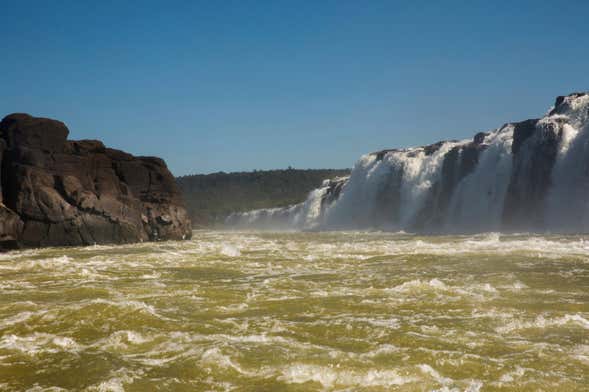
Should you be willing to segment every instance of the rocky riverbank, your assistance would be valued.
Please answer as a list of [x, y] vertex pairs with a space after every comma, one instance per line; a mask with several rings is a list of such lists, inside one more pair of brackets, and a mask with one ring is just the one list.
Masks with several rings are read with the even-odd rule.
[[65, 124], [59, 121], [45, 118], [38, 118], [25, 114], [12, 114], [5, 117], [0, 124], [1, 191], [0, 196], [0, 249], [52, 246], [73, 246], [108, 243], [122, 243], [189, 238], [191, 234], [191, 223], [175, 180], [162, 159], [154, 157], [136, 157], [125, 152], [105, 147], [101, 141], [94, 140], [67, 141], [69, 131]]

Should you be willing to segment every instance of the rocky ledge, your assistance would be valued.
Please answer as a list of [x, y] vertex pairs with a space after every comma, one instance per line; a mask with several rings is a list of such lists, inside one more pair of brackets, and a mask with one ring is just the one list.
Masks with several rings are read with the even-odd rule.
[[153, 157], [136, 157], [122, 151], [106, 148], [102, 142], [94, 140], [67, 141], [69, 131], [63, 122], [50, 119], [33, 117], [26, 114], [10, 114], [0, 122], [0, 160], [1, 164], [0, 185], [0, 250], [24, 247], [67, 246], [164, 240], [175, 240], [191, 238], [191, 224], [175, 180], [163, 160]]

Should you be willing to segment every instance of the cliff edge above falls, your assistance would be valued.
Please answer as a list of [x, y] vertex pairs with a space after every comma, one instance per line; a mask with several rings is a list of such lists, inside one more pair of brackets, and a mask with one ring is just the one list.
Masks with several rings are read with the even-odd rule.
[[185, 239], [191, 237], [191, 223], [185, 208], [183, 199], [172, 175], [163, 160], [153, 157], [136, 157], [122, 151], [106, 148], [102, 142], [94, 140], [67, 141], [69, 131], [63, 122], [50, 119], [33, 117], [27, 114], [10, 114], [0, 122], [0, 250], [23, 247], [76, 246], [96, 244]]

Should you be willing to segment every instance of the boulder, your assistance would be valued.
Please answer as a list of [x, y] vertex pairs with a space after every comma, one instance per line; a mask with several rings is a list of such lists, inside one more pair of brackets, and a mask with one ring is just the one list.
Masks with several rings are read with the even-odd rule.
[[67, 141], [69, 130], [62, 122], [44, 118], [38, 118], [25, 114], [13, 114], [6, 117], [0, 123], [1, 201], [0, 208], [0, 248], [79, 245], [114, 243], [127, 243], [151, 240], [177, 240], [191, 237], [191, 225], [181, 195], [174, 179], [162, 159], [150, 157], [136, 157], [122, 151], [106, 148], [102, 142], [95, 140]]

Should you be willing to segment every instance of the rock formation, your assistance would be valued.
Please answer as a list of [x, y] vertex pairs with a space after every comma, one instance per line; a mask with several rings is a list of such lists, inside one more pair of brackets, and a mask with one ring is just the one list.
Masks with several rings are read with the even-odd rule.
[[122, 243], [189, 238], [191, 234], [191, 225], [174, 178], [161, 159], [153, 157], [135, 157], [122, 151], [106, 148], [101, 141], [93, 140], [67, 141], [69, 130], [62, 122], [44, 118], [38, 118], [25, 114], [11, 114], [0, 122], [1, 197], [0, 202], [0, 248], [87, 245], [91, 244]]

